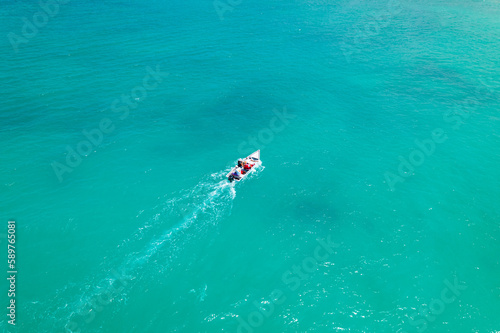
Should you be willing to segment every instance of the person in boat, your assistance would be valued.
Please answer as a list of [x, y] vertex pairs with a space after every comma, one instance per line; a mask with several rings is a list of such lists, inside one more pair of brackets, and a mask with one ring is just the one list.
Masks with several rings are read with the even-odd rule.
[[237, 165], [238, 163], [238, 167], [243, 167], [243, 160], [241, 159], [239, 159]]
[[251, 169], [254, 165], [255, 164], [245, 163], [243, 169], [247, 171]]
[[241, 179], [241, 178], [238, 172], [238, 169], [237, 169], [230, 175], [234, 177], [233, 178], [237, 180]]

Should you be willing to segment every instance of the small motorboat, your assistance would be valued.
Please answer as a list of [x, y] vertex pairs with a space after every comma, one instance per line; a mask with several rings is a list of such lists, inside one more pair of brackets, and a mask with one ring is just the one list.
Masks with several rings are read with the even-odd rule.
[[243, 159], [238, 159], [238, 165], [233, 168], [226, 176], [230, 182], [237, 181], [237, 182], [241, 180], [251, 172], [255, 170], [256, 167], [260, 166], [263, 163], [260, 159], [260, 149], [247, 157]]

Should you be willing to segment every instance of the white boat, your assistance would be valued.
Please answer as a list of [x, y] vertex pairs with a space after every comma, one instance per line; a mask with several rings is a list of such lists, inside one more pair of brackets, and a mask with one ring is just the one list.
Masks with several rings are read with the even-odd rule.
[[[260, 159], [260, 149], [247, 157], [243, 159], [238, 160], [238, 165], [233, 168], [226, 176], [230, 182], [237, 181], [237, 182], [241, 180], [249, 174], [249, 173], [254, 171], [256, 167], [260, 166], [263, 163]], [[244, 166], [247, 165], [247, 168]]]

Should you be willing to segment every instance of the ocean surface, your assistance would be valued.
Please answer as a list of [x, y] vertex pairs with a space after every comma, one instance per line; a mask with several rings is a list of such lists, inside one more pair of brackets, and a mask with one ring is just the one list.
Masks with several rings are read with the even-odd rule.
[[[8, 280], [2, 279], [0, 328], [5, 332], [232, 332], [236, 333], [295, 332], [445, 332], [500, 333], [500, 3], [496, 0], [472, 1], [442, 0], [306, 1], [244, 0], [188, 1], [25, 1], [0, 0], [0, 235], [2, 266], [7, 277], [7, 221], [16, 220], [16, 326], [9, 324]], [[260, 148], [263, 165], [239, 184], [229, 184], [224, 177], [238, 159]]]

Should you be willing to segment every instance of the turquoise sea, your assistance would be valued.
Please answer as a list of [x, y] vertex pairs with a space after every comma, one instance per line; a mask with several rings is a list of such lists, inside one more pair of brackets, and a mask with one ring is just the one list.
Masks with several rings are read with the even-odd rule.
[[[1, 332], [232, 332], [236, 333], [295, 332], [447, 332], [500, 333], [500, 6], [499, 0], [469, 1], [420, 0], [328, 1], [223, 0], [153, 1], [0, 0], [0, 244], [4, 278], [1, 284]], [[263, 165], [239, 184], [229, 184], [224, 176], [236, 161], [260, 148]], [[8, 221], [15, 220], [15, 297], [9, 296], [8, 248]], [[16, 306], [14, 326], [7, 308], [13, 298]]]

